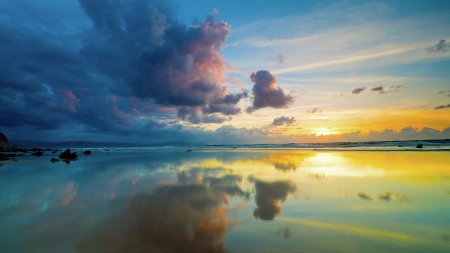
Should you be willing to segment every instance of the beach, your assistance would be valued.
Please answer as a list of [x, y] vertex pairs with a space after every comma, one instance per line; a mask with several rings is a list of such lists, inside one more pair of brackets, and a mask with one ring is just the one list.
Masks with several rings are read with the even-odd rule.
[[450, 252], [450, 221], [447, 214], [450, 209], [450, 157], [446, 151], [415, 152], [411, 151], [348, 151], [342, 150], [326, 151], [287, 149], [194, 149], [190, 153], [183, 149], [161, 150], [129, 149], [93, 150], [92, 155], [84, 155], [78, 149], [79, 159], [69, 163], [48, 161], [55, 154], [46, 153], [41, 157], [23, 156], [16, 162], [10, 161], [2, 162], [0, 169], [0, 245], [2, 252], [407, 252]]

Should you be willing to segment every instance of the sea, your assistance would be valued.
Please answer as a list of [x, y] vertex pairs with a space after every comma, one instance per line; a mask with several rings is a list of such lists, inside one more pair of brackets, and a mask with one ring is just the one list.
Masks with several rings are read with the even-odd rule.
[[[450, 140], [306, 144], [211, 145], [147, 147], [61, 147], [57, 153], [46, 151], [39, 157], [26, 153], [7, 161], [0, 161], [0, 252], [65, 252], [69, 253], [120, 252], [372, 252], [450, 252]], [[77, 160], [50, 162], [67, 148], [78, 154]], [[93, 151], [89, 156], [82, 153], [87, 149]]]

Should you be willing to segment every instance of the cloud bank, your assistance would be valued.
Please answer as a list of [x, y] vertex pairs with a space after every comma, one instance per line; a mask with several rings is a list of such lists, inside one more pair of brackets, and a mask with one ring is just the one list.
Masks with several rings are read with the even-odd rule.
[[[1, 27], [0, 60], [3, 64], [0, 75], [0, 127], [30, 131], [45, 131], [69, 128], [73, 131], [82, 131], [93, 134], [122, 133], [146, 129], [148, 121], [173, 122], [176, 118], [194, 123], [221, 123], [231, 120], [231, 116], [242, 112], [237, 103], [248, 96], [246, 91], [230, 93], [223, 78], [228, 67], [220, 53], [230, 33], [230, 25], [211, 16], [190, 26], [179, 21], [173, 8], [161, 1], [147, 0], [87, 1], [71, 2], [59, 9], [52, 5], [43, 7], [41, 2], [7, 1]], [[54, 22], [54, 15], [61, 17], [61, 22]], [[15, 13], [21, 13], [20, 21]]]

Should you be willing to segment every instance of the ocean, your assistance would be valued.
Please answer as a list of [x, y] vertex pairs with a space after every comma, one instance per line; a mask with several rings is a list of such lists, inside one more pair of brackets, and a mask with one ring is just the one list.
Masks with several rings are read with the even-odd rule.
[[[77, 160], [66, 162], [49, 162], [59, 154], [45, 151], [42, 157], [27, 155], [17, 157], [18, 161], [0, 161], [0, 252], [244, 252], [450, 252], [450, 159], [448, 141], [409, 141], [404, 142], [262, 145], [235, 145], [181, 147], [121, 148], [108, 147], [92, 149], [92, 155], [84, 155], [81, 148], [72, 149], [80, 155]], [[419, 143], [423, 144], [423, 149], [415, 149]]]

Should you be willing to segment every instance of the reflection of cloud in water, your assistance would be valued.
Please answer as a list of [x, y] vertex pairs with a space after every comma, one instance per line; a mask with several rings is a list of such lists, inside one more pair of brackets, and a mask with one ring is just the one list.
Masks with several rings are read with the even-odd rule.
[[294, 192], [296, 188], [295, 184], [290, 181], [286, 181], [266, 182], [255, 180], [255, 187], [256, 191], [255, 198], [256, 204], [257, 206], [253, 212], [255, 218], [263, 220], [274, 220], [275, 216], [280, 214], [280, 208], [278, 204], [278, 200], [282, 202], [286, 200], [288, 194]]
[[278, 236], [282, 235], [284, 239], [289, 239], [289, 238], [292, 234], [292, 232], [289, 227], [285, 227], [287, 228], [282, 228], [275, 231], [271, 231], [268, 233]]
[[[405, 194], [389, 192], [385, 192], [384, 194], [379, 194], [377, 199], [388, 202], [392, 200], [396, 200], [402, 202], [411, 200], [412, 198]], [[360, 199], [367, 200], [372, 200], [373, 198], [369, 195], [363, 192], [360, 192], [356, 194]]]
[[298, 165], [297, 164], [286, 162], [288, 163], [279, 163], [275, 162], [274, 165], [275, 169], [281, 170], [283, 171], [296, 170]]
[[360, 192], [356, 195], [361, 199], [366, 200], [372, 200], [372, 197], [371, 197], [365, 193], [364, 192]]
[[306, 153], [293, 155], [288, 153], [286, 154], [271, 154], [269, 157], [268, 162], [272, 163], [274, 165], [275, 169], [280, 170], [285, 172], [289, 171], [293, 171], [297, 169], [304, 160], [309, 157], [313, 156], [313, 154], [311, 153]]
[[326, 178], [327, 177], [323, 174], [314, 173], [310, 173], [309, 177], [310, 175], [310, 179], [311, 178], [318, 180], [321, 180]]
[[222, 206], [227, 191], [221, 187], [214, 187], [226, 181], [227, 185], [237, 180], [223, 177], [217, 181], [209, 179], [209, 187], [205, 185], [195, 185], [169, 186], [156, 189], [154, 193], [149, 195], [138, 195], [132, 198], [126, 208], [120, 214], [114, 215], [99, 223], [93, 231], [76, 244], [77, 250], [81, 252], [227, 252], [221, 240], [226, 233], [228, 224], [226, 220], [225, 210]]
[[405, 194], [395, 193], [387, 192], [383, 193], [385, 194], [379, 195], [378, 199], [379, 198], [381, 200], [388, 201], [393, 200], [397, 200], [402, 202], [403, 201], [408, 201], [411, 199]]
[[221, 170], [215, 169], [199, 169], [195, 168], [190, 170], [181, 172], [177, 174], [177, 179], [180, 184], [189, 185], [202, 184], [206, 185], [215, 190], [226, 193], [230, 196], [239, 196], [244, 197], [249, 200], [250, 194], [249, 192], [245, 192], [238, 186], [242, 181], [242, 177], [237, 175], [225, 175], [221, 177], [213, 177], [209, 175], [216, 175]]

